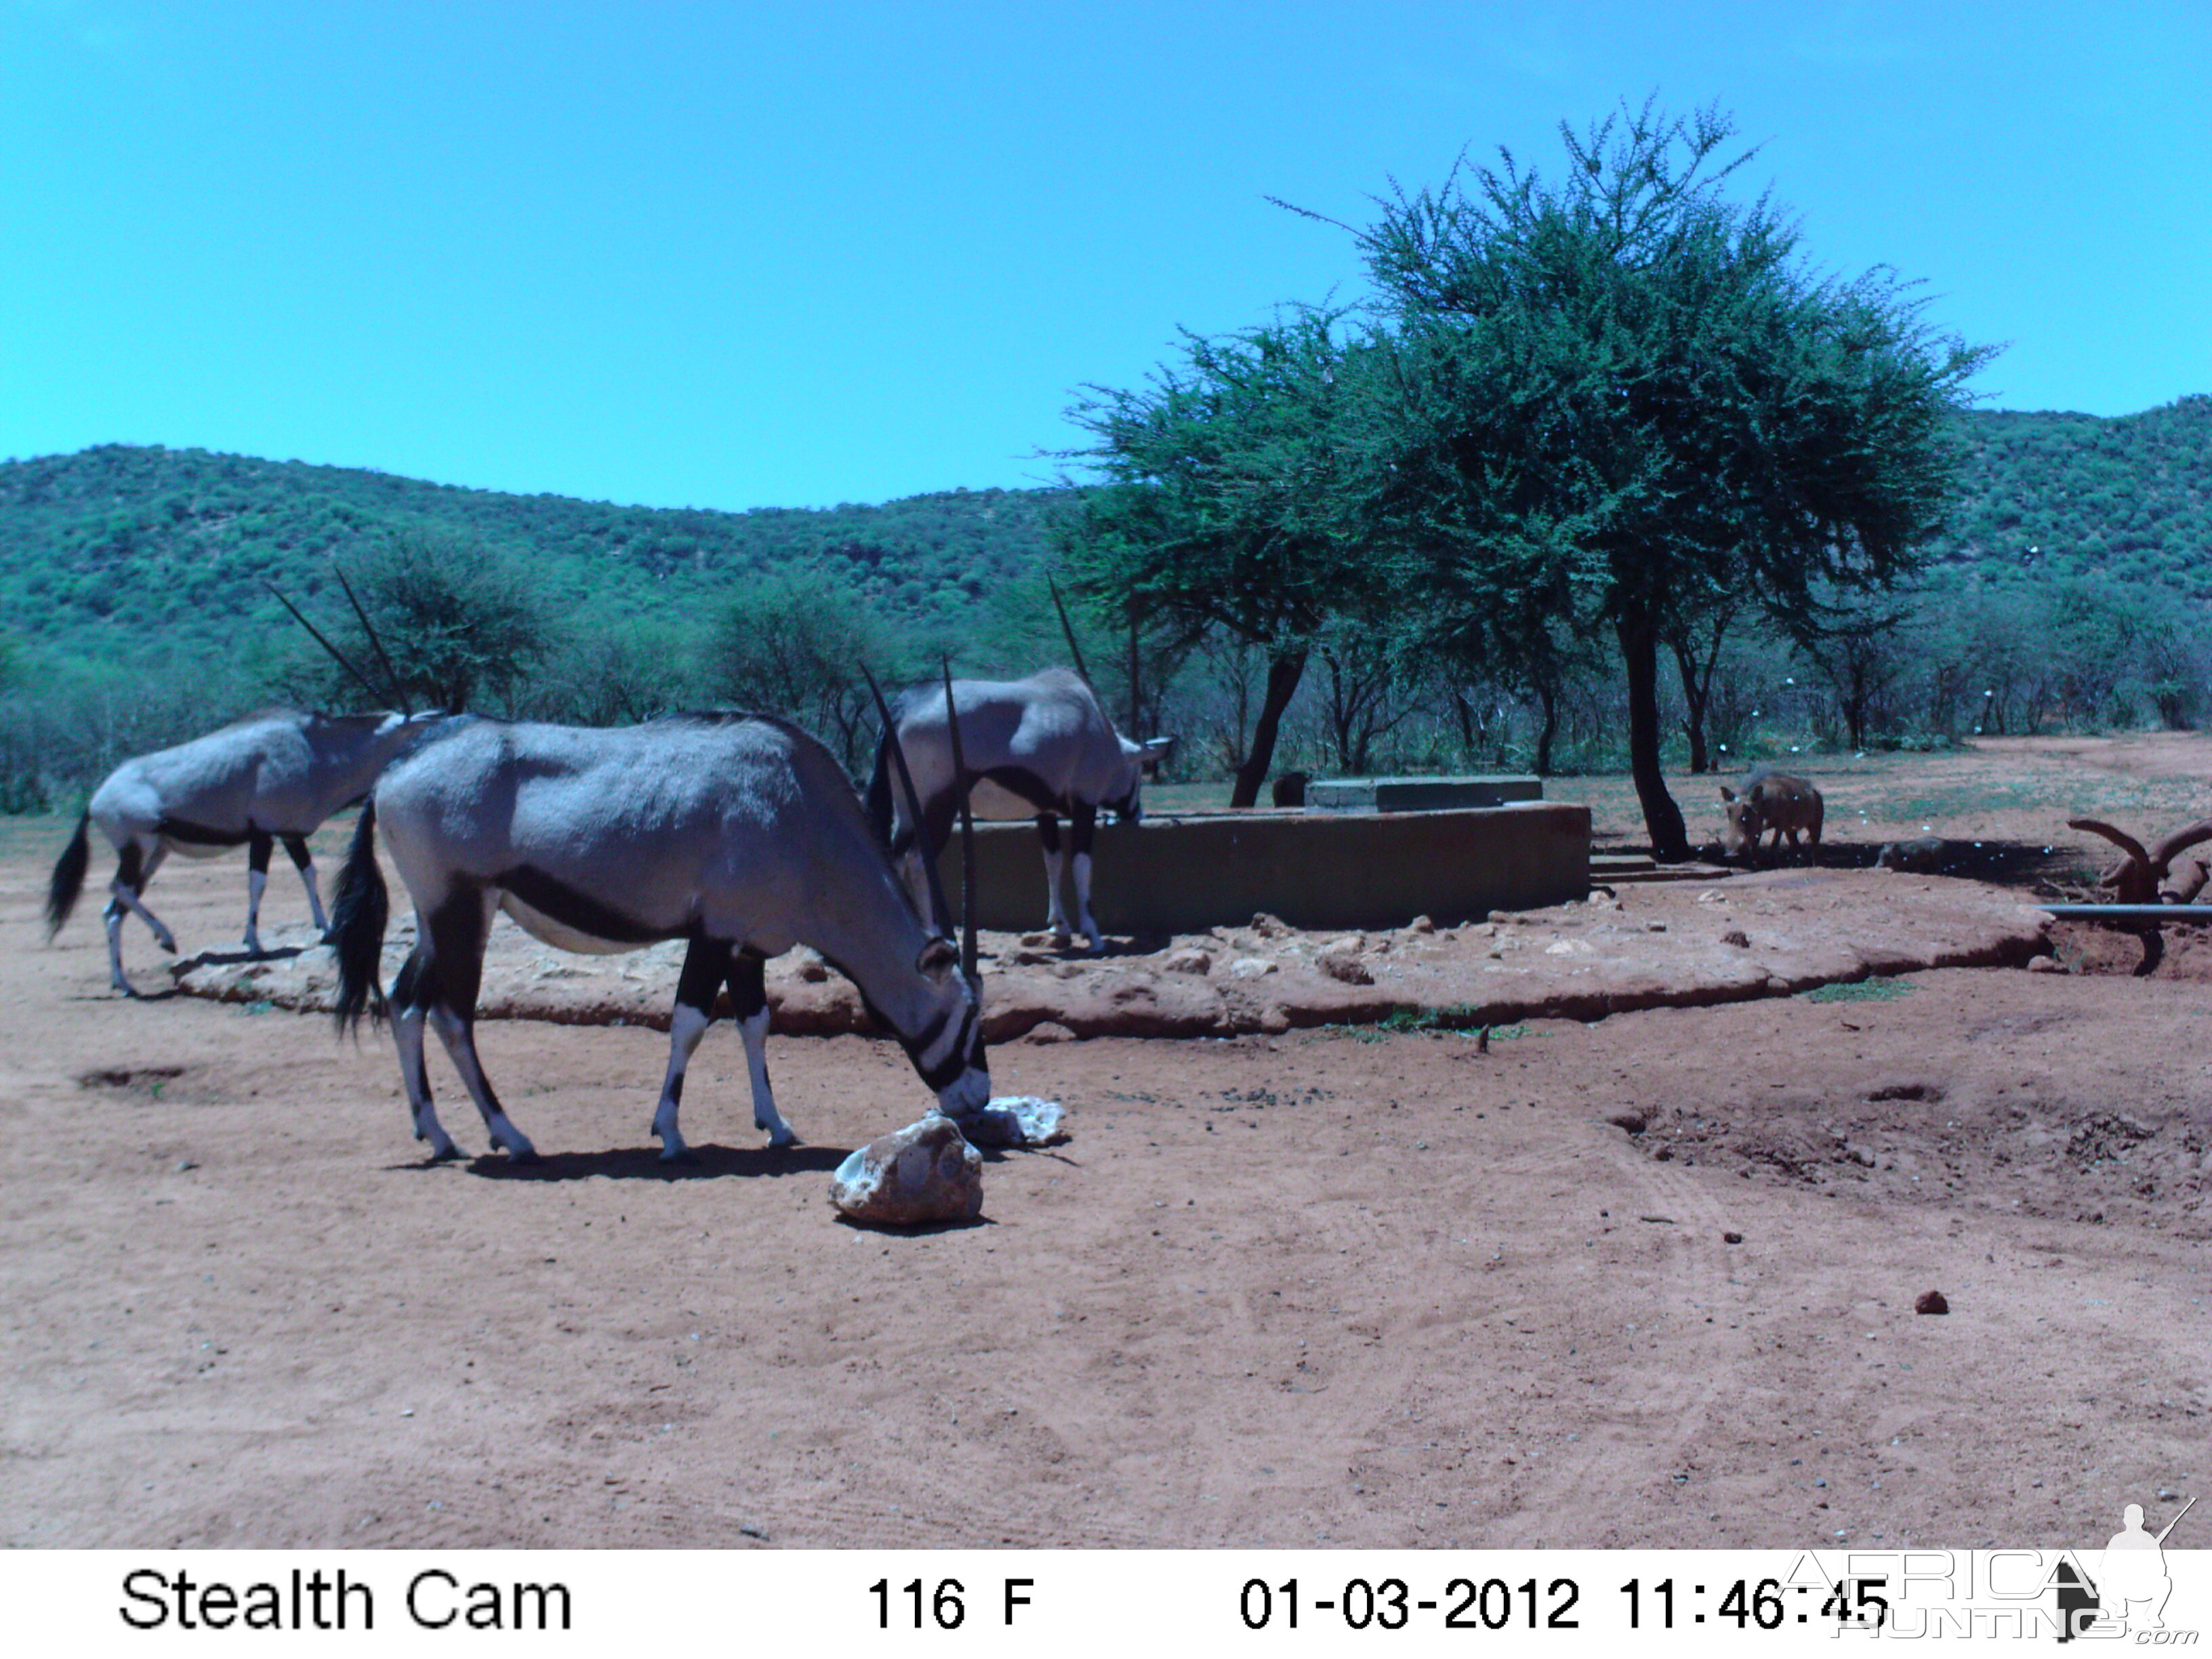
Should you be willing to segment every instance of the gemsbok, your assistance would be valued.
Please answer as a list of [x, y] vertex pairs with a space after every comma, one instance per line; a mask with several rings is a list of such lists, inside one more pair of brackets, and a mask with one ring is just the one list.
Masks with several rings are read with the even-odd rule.
[[[1058, 942], [1071, 938], [1062, 894], [1063, 854], [1057, 824], [1063, 816], [1070, 821], [1078, 923], [1094, 952], [1104, 947], [1091, 902], [1093, 835], [1101, 808], [1129, 823], [1141, 820], [1141, 783], [1173, 750], [1173, 737], [1137, 744], [1116, 732], [1084, 677], [1066, 668], [1052, 666], [1018, 681], [953, 680], [950, 690], [929, 685], [903, 693], [895, 708], [896, 728], [919, 795], [920, 843], [917, 848], [915, 816], [889, 787], [890, 733], [880, 745], [867, 796], [871, 820], [907, 872], [910, 889], [945, 843], [964, 780], [975, 815], [988, 818], [1036, 818], [1041, 837], [1048, 890], [1048, 927]], [[957, 780], [947, 716], [948, 707], [956, 708], [963, 753]]]
[[89, 828], [96, 823], [115, 849], [118, 863], [104, 913], [114, 990], [136, 996], [121, 963], [121, 926], [126, 911], [146, 922], [163, 951], [176, 952], [174, 936], [143, 902], [143, 890], [170, 853], [207, 858], [243, 843], [250, 853], [245, 949], [259, 955], [258, 915], [273, 846], [281, 840], [301, 876], [319, 933], [328, 928], [307, 838], [331, 816], [364, 798], [385, 765], [443, 715], [386, 714], [337, 715], [282, 708], [263, 710], [193, 741], [125, 761], [95, 791], [50, 878], [46, 910], [49, 941], [66, 922], [82, 890], [90, 860]]
[[932, 888], [935, 915], [926, 924], [833, 756], [803, 730], [772, 717], [722, 713], [669, 716], [633, 727], [601, 730], [466, 719], [385, 771], [364, 810], [334, 901], [340, 1030], [356, 1027], [376, 986], [389, 901], [374, 850], [379, 827], [416, 908], [416, 940], [388, 996], [414, 1133], [439, 1160], [458, 1151], [432, 1108], [422, 1029], [434, 1024], [495, 1144], [519, 1161], [535, 1156], [532, 1143], [508, 1119], [483, 1073], [472, 1037], [487, 934], [500, 909], [540, 940], [568, 951], [616, 953], [679, 938], [690, 942], [674, 999], [668, 1068], [650, 1127], [667, 1159], [684, 1152], [678, 1121], [686, 1069], [726, 981], [745, 1048], [757, 1125], [780, 1147], [796, 1139], [775, 1104], [766, 1067], [765, 959], [805, 942], [848, 977], [873, 1015], [898, 1037], [943, 1114], [967, 1130], [989, 1106], [990, 1091], [977, 994], [960, 972], [940, 889]]

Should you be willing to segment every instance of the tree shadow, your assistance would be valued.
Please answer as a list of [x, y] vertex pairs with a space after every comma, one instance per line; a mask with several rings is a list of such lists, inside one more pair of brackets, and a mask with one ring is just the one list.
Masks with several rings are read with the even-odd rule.
[[[1945, 840], [1939, 854], [1899, 873], [1956, 877], [2023, 890], [2037, 896], [2053, 897], [2063, 889], [2057, 884], [2077, 882], [2081, 874], [2079, 849], [2034, 842], [1998, 840], [1976, 842]], [[1888, 842], [1838, 842], [1792, 852], [1785, 847], [1781, 854], [1751, 865], [1740, 859], [1723, 860], [1710, 848], [1705, 855], [1737, 875], [1812, 870], [1870, 870], [1877, 868], [1881, 848]]]

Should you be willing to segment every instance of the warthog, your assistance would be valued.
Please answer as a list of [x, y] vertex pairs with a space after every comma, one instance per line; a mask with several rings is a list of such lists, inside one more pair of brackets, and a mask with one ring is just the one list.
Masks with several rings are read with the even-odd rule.
[[1913, 873], [1942, 873], [1949, 859], [1952, 848], [1943, 837], [1930, 836], [1913, 839], [1888, 842], [1881, 846], [1876, 860], [1877, 868]]
[[1794, 851], [1802, 830], [1818, 848], [1825, 810], [1820, 792], [1803, 778], [1757, 769], [1746, 777], [1740, 793], [1724, 785], [1719, 789], [1724, 805], [1724, 820], [1719, 836], [1723, 854], [1756, 861], [1760, 835], [1771, 832], [1768, 849], [1778, 853], [1785, 833]]

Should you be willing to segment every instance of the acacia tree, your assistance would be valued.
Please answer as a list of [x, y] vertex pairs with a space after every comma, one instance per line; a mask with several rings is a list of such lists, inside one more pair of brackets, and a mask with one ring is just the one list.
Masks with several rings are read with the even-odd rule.
[[858, 773], [876, 717], [866, 672], [897, 680], [905, 672], [902, 644], [866, 599], [826, 568], [811, 566], [787, 569], [741, 582], [724, 603], [703, 648], [702, 678], [712, 696], [735, 705], [789, 718], [823, 738], [839, 754], [848, 772]]
[[1503, 595], [1519, 590], [1581, 634], [1602, 629], [1616, 640], [1626, 676], [1632, 770], [1656, 855], [1686, 858], [1688, 838], [1661, 769], [1658, 647], [1687, 613], [1729, 599], [1760, 606], [1793, 638], [1814, 637], [1822, 624], [1815, 586], [1847, 593], [1886, 587], [1914, 566], [1917, 544], [1939, 525], [1952, 471], [1943, 421], [1965, 401], [1964, 381], [1991, 354], [1930, 330], [1902, 285], [1883, 270], [1849, 282], [1814, 276], [1797, 259], [1797, 234], [1765, 200], [1741, 207], [1720, 192], [1749, 154], [1716, 162], [1734, 127], [1716, 110], [1670, 120], [1645, 103], [1579, 133], [1562, 125], [1568, 167], [1556, 184], [1502, 154], [1499, 169], [1455, 170], [1440, 189], [1381, 200], [1381, 219], [1356, 235], [1391, 319], [1397, 375], [1382, 379], [1388, 449], [1382, 503], [1399, 541], [1433, 559], [1433, 592], [1476, 629]]
[[1338, 339], [1338, 313], [1304, 309], [1273, 325], [1219, 340], [1185, 333], [1184, 362], [1159, 369], [1140, 390], [1097, 388], [1069, 416], [1097, 441], [1066, 458], [1084, 460], [1103, 482], [1086, 490], [1056, 532], [1065, 564], [1079, 589], [1104, 607], [1178, 625], [1187, 642], [1209, 633], [1258, 647], [1267, 657], [1266, 686], [1232, 792], [1232, 805], [1253, 805], [1271, 765], [1280, 723], [1323, 624], [1389, 580], [1364, 540], [1357, 471], [1368, 451], [1355, 429], [1373, 404], [1359, 388], [1371, 356], [1362, 343]]
[[[337, 628], [347, 653], [362, 670], [378, 675], [387, 659], [401, 695], [422, 704], [464, 713], [484, 696], [511, 702], [526, 688], [533, 672], [555, 647], [556, 634], [535, 582], [514, 560], [471, 537], [407, 530], [355, 560], [349, 578], [375, 629], [374, 641], [365, 635], [349, 614]], [[341, 706], [357, 700], [358, 691], [349, 674], [319, 662], [308, 678]]]

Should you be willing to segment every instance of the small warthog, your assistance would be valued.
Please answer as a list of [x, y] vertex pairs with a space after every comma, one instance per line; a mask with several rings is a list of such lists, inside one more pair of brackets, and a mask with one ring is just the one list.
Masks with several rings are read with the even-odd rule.
[[1879, 851], [1875, 865], [1881, 869], [1912, 873], [1942, 873], [1952, 855], [1952, 845], [1941, 836], [1929, 836], [1923, 837], [1885, 843]]
[[1785, 833], [1794, 851], [1798, 847], [1801, 830], [1808, 836], [1811, 848], [1819, 848], [1825, 809], [1821, 795], [1808, 781], [1793, 775], [1756, 769], [1746, 778], [1740, 793], [1723, 785], [1720, 790], [1724, 806], [1724, 820], [1719, 836], [1723, 854], [1756, 861], [1760, 835], [1771, 832], [1769, 850], [1778, 852]]

